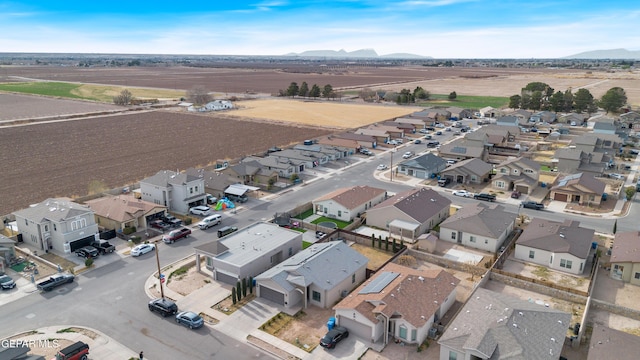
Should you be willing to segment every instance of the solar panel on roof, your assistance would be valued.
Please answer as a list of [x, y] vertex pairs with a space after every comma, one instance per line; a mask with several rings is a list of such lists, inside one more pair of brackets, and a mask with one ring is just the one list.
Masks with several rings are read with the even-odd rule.
[[383, 272], [369, 283], [369, 284], [359, 291], [359, 294], [379, 293], [389, 284], [397, 277], [401, 274], [400, 273], [394, 272]]

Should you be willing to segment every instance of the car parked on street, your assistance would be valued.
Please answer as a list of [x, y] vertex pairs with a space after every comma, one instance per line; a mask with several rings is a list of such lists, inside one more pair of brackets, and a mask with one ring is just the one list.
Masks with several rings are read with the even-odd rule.
[[155, 244], [141, 244], [136, 246], [130, 251], [131, 256], [136, 257], [150, 252], [155, 250]]
[[205, 230], [213, 226], [217, 225], [221, 223], [222, 216], [219, 214], [215, 214], [206, 217], [196, 225], [202, 230]]
[[404, 153], [402, 157], [405, 159], [408, 159], [414, 156], [415, 154], [415, 153], [411, 151], [408, 151]]
[[163, 242], [171, 244], [178, 240], [182, 238], [187, 238], [192, 232], [189, 228], [185, 227], [178, 229], [172, 231], [167, 234], [162, 236], [162, 238]]
[[420, 144], [423, 142], [419, 139], [415, 139], [417, 140], [414, 140], [414, 144]]
[[0, 288], [3, 290], [7, 290], [15, 288], [16, 284], [14, 280], [10, 277], [7, 275], [0, 275]]
[[496, 196], [492, 194], [486, 193], [477, 193], [479, 194], [474, 194], [474, 199], [482, 200], [487, 201], [493, 202], [496, 200]]
[[160, 313], [164, 317], [178, 313], [178, 308], [176, 304], [172, 301], [168, 299], [164, 298], [160, 298], [152, 300], [148, 303], [148, 307], [150, 311]]
[[456, 190], [451, 193], [455, 196], [465, 197], [472, 198], [474, 194], [465, 190]]
[[344, 327], [340, 326], [336, 326], [331, 330], [329, 330], [326, 334], [320, 341], [320, 346], [329, 349], [334, 348], [338, 342], [345, 338], [349, 336], [348, 330]]
[[623, 181], [625, 180], [625, 176], [621, 174], [614, 173], [610, 173], [612, 174], [609, 174], [609, 177], [614, 179], [623, 180]]
[[195, 215], [207, 216], [211, 215], [212, 212], [210, 207], [205, 205], [202, 205], [198, 206], [192, 207], [189, 209], [189, 213]]
[[387, 165], [383, 164], [379, 164], [376, 169], [377, 170], [386, 170], [388, 168]]
[[95, 247], [91, 246], [85, 246], [81, 248], [80, 248], [75, 251], [75, 254], [80, 257], [87, 258], [95, 258], [99, 256], [99, 252]]
[[522, 204], [522, 207], [531, 209], [540, 210], [544, 209], [544, 204], [533, 201], [524, 201], [520, 204]]
[[192, 329], [196, 329], [201, 327], [204, 325], [204, 321], [202, 317], [194, 312], [190, 311], [184, 311], [176, 314], [176, 322]]

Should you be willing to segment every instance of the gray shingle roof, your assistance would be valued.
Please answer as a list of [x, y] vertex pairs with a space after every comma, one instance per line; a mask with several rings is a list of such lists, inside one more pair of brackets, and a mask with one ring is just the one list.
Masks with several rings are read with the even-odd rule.
[[615, 263], [625, 262], [640, 263], [640, 231], [635, 231], [631, 232], [624, 232], [615, 234], [615, 239], [611, 255], [610, 262]]
[[441, 210], [450, 206], [451, 202], [448, 198], [444, 197], [431, 189], [422, 188], [420, 189], [414, 189], [401, 193], [396, 194], [383, 202], [375, 206], [373, 209], [379, 209], [391, 206], [395, 207], [420, 223], [423, 223], [441, 211]]
[[559, 358], [571, 319], [571, 314], [502, 294], [490, 291], [479, 287], [469, 299], [437, 343], [465, 352], [476, 351], [484, 355], [485, 359], [534, 360], [546, 360]]
[[600, 360], [604, 359], [627, 360], [637, 360], [640, 353], [640, 337], [632, 334], [617, 330], [595, 323], [593, 329], [591, 336], [587, 360]]
[[446, 166], [446, 160], [443, 159], [431, 153], [427, 153], [412, 159], [407, 160], [401, 163], [403, 165], [407, 167], [422, 169], [429, 171], [435, 171]]
[[577, 187], [582, 187], [588, 190], [589, 192], [600, 195], [603, 194], [606, 187], [606, 184], [599, 180], [595, 178], [593, 174], [578, 173], [570, 175], [560, 178], [554, 186], [553, 186], [551, 190], [577, 190], [576, 186]]
[[594, 235], [594, 230], [579, 227], [579, 221], [566, 220], [562, 223], [539, 218], [533, 218], [529, 225], [523, 231], [516, 244], [548, 251], [555, 253], [568, 253], [585, 260], [589, 254]]
[[154, 175], [150, 177], [143, 179], [141, 182], [147, 183], [153, 185], [162, 187], [166, 187], [169, 185], [185, 185], [189, 183], [198, 179], [198, 177], [185, 173], [179, 173], [169, 170], [161, 170]]
[[79, 215], [90, 213], [93, 214], [93, 211], [88, 207], [71, 201], [66, 199], [56, 198], [50, 198], [31, 207], [12, 212], [16, 215], [33, 221], [39, 223], [46, 219], [46, 220], [56, 222], [61, 222]]
[[452, 170], [457, 169], [463, 169], [470, 173], [475, 175], [482, 176], [487, 175], [493, 168], [493, 166], [477, 158], [473, 158], [460, 161], [454, 164], [441, 173], [446, 173]]
[[491, 238], [498, 238], [514, 222], [517, 215], [513, 213], [506, 212], [504, 206], [495, 204], [491, 205], [480, 203], [474, 205], [470, 205], [462, 208], [441, 223], [440, 227], [452, 229], [468, 233]]
[[383, 194], [386, 193], [386, 190], [365, 185], [356, 186], [338, 189], [314, 200], [316, 202], [332, 199], [334, 201], [348, 209], [354, 209], [364, 204], [369, 202]]

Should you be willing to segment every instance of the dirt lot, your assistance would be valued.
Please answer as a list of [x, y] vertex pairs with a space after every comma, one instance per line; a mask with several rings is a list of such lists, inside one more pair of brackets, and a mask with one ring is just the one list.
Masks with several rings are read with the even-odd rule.
[[219, 159], [234, 159], [257, 153], [262, 153], [271, 146], [285, 146], [329, 133], [329, 130], [300, 126], [286, 126], [262, 121], [258, 122], [227, 118], [215, 115], [202, 116], [178, 112], [154, 111], [42, 124], [0, 128], [0, 151], [3, 161], [3, 170], [0, 174], [0, 214], [5, 214], [44, 200], [49, 197], [74, 197], [89, 193], [89, 186], [97, 184], [105, 189], [134, 183], [163, 169], [181, 169], [205, 166]]
[[0, 121], [5, 120], [34, 119], [32, 118], [63, 116], [75, 114], [79, 114], [114, 111], [123, 111], [122, 107], [114, 105], [85, 101], [65, 99], [58, 99], [36, 96], [14, 94], [0, 93]]

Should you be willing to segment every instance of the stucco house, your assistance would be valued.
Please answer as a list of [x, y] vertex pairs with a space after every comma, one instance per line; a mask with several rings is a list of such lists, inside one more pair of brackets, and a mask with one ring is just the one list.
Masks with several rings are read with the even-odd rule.
[[0, 272], [4, 273], [6, 271], [6, 267], [10, 265], [9, 261], [15, 257], [15, 241], [8, 237], [0, 233]]
[[509, 115], [507, 116], [503, 116], [496, 119], [496, 125], [501, 126], [519, 126], [520, 124], [521, 123], [526, 121], [527, 120], [522, 120], [518, 117], [513, 115]]
[[467, 359], [480, 360], [504, 360], [519, 359], [534, 360], [559, 359], [568, 329], [571, 325], [571, 314], [531, 302], [478, 287], [472, 294], [438, 341], [440, 348], [440, 360], [463, 360]]
[[442, 145], [438, 151], [438, 155], [443, 158], [460, 161], [473, 158], [478, 158], [484, 161], [488, 161], [488, 151], [482, 142], [461, 138], [463, 139], [456, 139], [448, 143]]
[[[378, 144], [378, 139], [374, 136], [355, 133], [349, 132], [340, 133], [332, 136], [336, 138], [355, 141], [359, 147], [372, 148], [376, 148]], [[384, 143], [385, 141], [380, 142]]]
[[363, 185], [338, 189], [312, 201], [313, 207], [315, 212], [327, 217], [349, 222], [369, 209], [385, 200], [387, 196], [386, 190]]
[[562, 223], [538, 218], [533, 218], [517, 240], [514, 255], [516, 259], [540, 265], [556, 270], [578, 275], [584, 272], [591, 253], [594, 240], [594, 230], [580, 227], [578, 221], [566, 220]]
[[84, 202], [94, 213], [96, 223], [103, 228], [116, 231], [123, 230], [127, 227], [143, 228], [147, 228], [149, 222], [159, 218], [166, 213], [166, 207], [136, 198], [133, 194], [123, 194], [115, 196], [109, 195]]
[[464, 206], [440, 224], [440, 240], [456, 243], [466, 246], [489, 252], [495, 253], [513, 230], [515, 225], [516, 214], [505, 211], [504, 205], [477, 203], [472, 205]]
[[[219, 198], [223, 198], [223, 192], [230, 184], [243, 183], [248, 180], [254, 180], [268, 178], [268, 176], [263, 176], [262, 167], [257, 161], [244, 161], [240, 164], [234, 165], [212, 171], [203, 169], [189, 168], [185, 171], [186, 174], [195, 177], [203, 178], [205, 189], [205, 193], [209, 193]], [[277, 172], [264, 170], [267, 173], [271, 173], [273, 177], [278, 178]]]
[[140, 189], [142, 200], [167, 207], [168, 210], [180, 214], [187, 214], [190, 207], [206, 204], [206, 196], [204, 182], [203, 178], [184, 173], [180, 173], [169, 170], [161, 170], [154, 175], [140, 181]]
[[640, 285], [640, 231], [633, 231], [627, 232], [616, 233], [610, 257], [611, 268], [610, 275], [612, 278], [636, 285]]
[[577, 148], [571, 147], [557, 149], [555, 152], [554, 159], [558, 172], [568, 174], [579, 172], [587, 172], [593, 174], [602, 174], [605, 168], [607, 159], [606, 154], [597, 152], [586, 152]]
[[539, 181], [540, 171], [540, 164], [533, 160], [523, 157], [510, 157], [496, 166], [496, 174], [492, 180], [492, 187], [504, 191], [510, 191], [515, 190], [525, 194], [531, 194], [533, 190], [537, 187]]
[[13, 212], [19, 232], [22, 236], [24, 242], [44, 252], [52, 250], [68, 254], [99, 239], [99, 230], [95, 218], [94, 213], [89, 207], [75, 203], [69, 199], [57, 198], [50, 198], [26, 208]]
[[366, 277], [366, 268], [368, 261], [366, 257], [350, 247], [344, 241], [331, 241], [314, 244], [255, 277], [257, 296], [274, 302], [287, 308], [300, 307], [307, 308], [309, 304], [323, 308], [329, 308], [364, 281]]
[[235, 285], [237, 281], [245, 278], [254, 277], [260, 274], [284, 260], [289, 258], [302, 249], [302, 233], [278, 226], [272, 223], [258, 222], [241, 229], [220, 239], [195, 247], [196, 266], [199, 271], [201, 267], [201, 256], [205, 257], [206, 267], [213, 272], [213, 279], [228, 284]]
[[383, 229], [388, 229], [391, 237], [399, 238], [405, 241], [414, 242], [418, 236], [428, 231], [448, 217], [451, 203], [451, 201], [434, 190], [425, 188], [413, 189], [394, 195], [383, 202], [368, 210], [366, 224]]
[[460, 184], [481, 184], [489, 180], [489, 175], [493, 169], [492, 165], [477, 158], [473, 158], [460, 161], [441, 171], [441, 177], [450, 178], [453, 183]]
[[557, 182], [551, 187], [550, 198], [554, 200], [570, 203], [574, 202], [582, 205], [599, 206], [606, 188], [606, 184], [593, 176], [593, 174], [583, 173], [578, 173], [558, 178]]
[[243, 162], [255, 161], [260, 164], [261, 167], [267, 170], [267, 173], [275, 172], [280, 177], [289, 179], [291, 175], [300, 173], [305, 170], [305, 161], [294, 160], [287, 158], [281, 158], [269, 156], [265, 157], [248, 156], [250, 157], [244, 157]]
[[374, 275], [336, 305], [334, 309], [338, 325], [346, 327], [350, 333], [368, 342], [380, 344], [384, 346], [395, 338], [409, 344], [421, 344], [428, 335], [429, 329], [443, 317], [455, 302], [458, 279], [449, 273], [441, 269], [418, 270], [392, 263], [388, 263]]
[[442, 158], [431, 153], [427, 153], [417, 157], [406, 160], [398, 164], [398, 173], [405, 175], [423, 179], [428, 179], [433, 177], [443, 171], [447, 166], [447, 162]]

